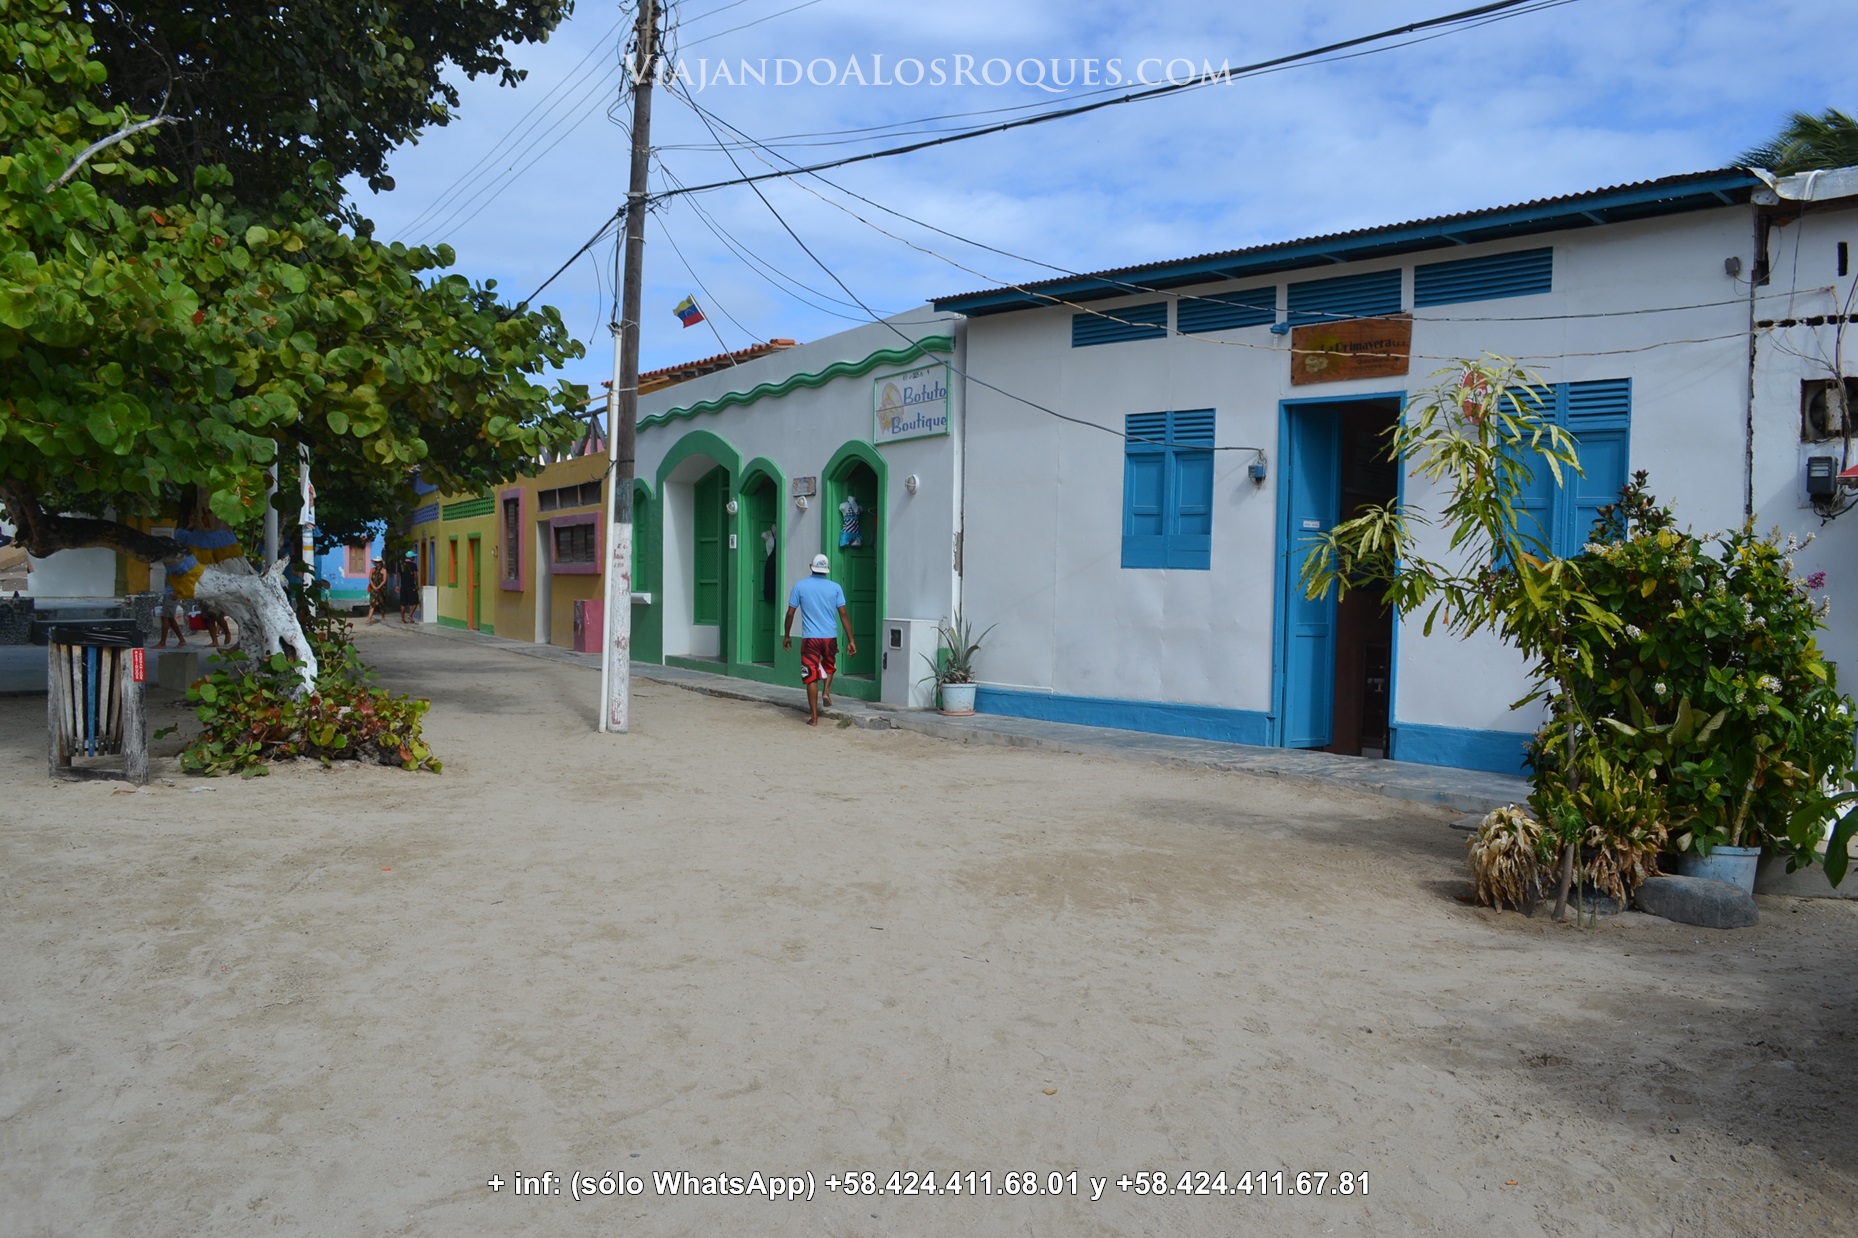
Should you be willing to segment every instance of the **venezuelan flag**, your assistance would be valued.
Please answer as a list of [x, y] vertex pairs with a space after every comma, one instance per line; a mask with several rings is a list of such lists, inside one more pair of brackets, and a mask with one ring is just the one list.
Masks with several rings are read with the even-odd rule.
[[704, 315], [698, 307], [693, 296], [688, 296], [673, 310], [683, 326], [687, 328], [701, 322], [705, 321]]

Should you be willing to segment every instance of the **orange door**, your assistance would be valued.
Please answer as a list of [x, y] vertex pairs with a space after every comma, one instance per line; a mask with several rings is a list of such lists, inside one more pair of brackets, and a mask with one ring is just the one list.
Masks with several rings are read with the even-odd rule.
[[472, 630], [480, 629], [481, 613], [480, 537], [473, 536], [468, 539], [467, 558], [467, 626]]

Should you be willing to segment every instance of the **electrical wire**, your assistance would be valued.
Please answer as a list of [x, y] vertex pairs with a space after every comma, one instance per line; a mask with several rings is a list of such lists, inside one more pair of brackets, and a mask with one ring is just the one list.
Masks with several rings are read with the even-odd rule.
[[[656, 219], [659, 229], [665, 240], [670, 244], [680, 263], [705, 297], [705, 304], [714, 309], [726, 319], [748, 340], [755, 341], [761, 338], [755, 333], [748, 331], [713, 295], [696, 272], [678, 245], [663, 216], [659, 215]], [[703, 318], [710, 323], [719, 343], [727, 354], [732, 351], [715, 326], [712, 318], [706, 313]]]
[[[1323, 49], [1302, 55], [1317, 57], [1292, 64], [1267, 62], [1263, 65], [1229, 68], [1201, 75], [1201, 79], [1169, 84], [1171, 88], [1192, 89], [1222, 81], [1242, 80], [1309, 64], [1322, 65], [1411, 46], [1465, 30], [1571, 3], [1576, 0], [1519, 0], [1521, 7], [1476, 19], [1466, 18], [1447, 29], [1405, 41], [1338, 55], [1322, 55]], [[1030, 103], [944, 114], [871, 126], [786, 135], [766, 140], [769, 147], [846, 145], [854, 142], [932, 132], [963, 132], [957, 127], [938, 129], [917, 128], [937, 121], [1027, 111], [1046, 106], [1040, 101]], [[1119, 84], [1080, 93], [1074, 97], [1081, 100], [1097, 97], [1124, 88]], [[709, 150], [715, 147], [699, 145], [679, 145], [662, 149]], [[802, 138], [842, 138], [833, 142], [803, 142]]]
[[600, 36], [599, 42], [539, 99], [494, 143], [467, 169], [456, 178], [449, 188], [404, 226], [409, 234], [428, 222], [474, 180], [485, 166], [502, 154], [505, 145], [514, 141], [523, 133], [532, 116], [564, 90], [572, 89], [582, 69], [618, 31], [624, 23], [622, 18]]
[[[1038, 297], [1053, 306], [1065, 306], [1115, 324], [1153, 328], [1154, 323], [1141, 323], [1118, 317], [1115, 311], [1107, 311], [1052, 295], [1034, 292], [1022, 286], [988, 276], [941, 254], [895, 234], [864, 218], [848, 208], [812, 190], [801, 180], [794, 180], [796, 185], [883, 235], [972, 274], [1011, 289]], [[1510, 318], [1469, 316], [1413, 319], [1418, 321], [1455, 322], [1496, 321], [1547, 321], [1578, 318], [1628, 316], [1636, 314], [1703, 308], [1743, 304], [1740, 299], [1672, 307], [1650, 307], [1635, 310], [1535, 316], [1518, 316]], [[1747, 331], [1739, 331], [1730, 334], [1696, 339], [1664, 341], [1628, 348], [1553, 354], [1519, 354], [1518, 360], [1553, 360], [1576, 357], [1589, 357], [1630, 354], [1680, 344], [1716, 342], [1725, 339], [1746, 338]], [[1177, 327], [1164, 326], [1163, 330], [1170, 336], [1187, 338], [1226, 347], [1235, 347], [1274, 352], [1283, 351], [1276, 345], [1229, 339], [1219, 339], [1205, 333], [1183, 332]], [[713, 120], [746, 139], [747, 135], [700, 106], [684, 92], [673, 89], [673, 95], [697, 112], [707, 125]], [[1179, 300], [1221, 302], [1219, 297], [1193, 297], [1138, 285], [1124, 284], [1113, 280], [1129, 291], [1158, 293]], [[1402, 356], [1424, 360], [1453, 361], [1459, 357], [1409, 352], [1399, 354], [1361, 353], [1355, 355], [1366, 357], [1385, 357]], [[852, 192], [852, 196], [886, 211], [890, 209]], [[1344, 320], [1359, 316], [1343, 313], [1325, 316], [1335, 320]], [[1062, 269], [1031, 259], [1021, 259], [1054, 269]], [[833, 185], [822, 177], [812, 174], [814, 179]], [[922, 225], [938, 232], [944, 231], [929, 225]], [[898, 212], [890, 211], [902, 218], [911, 219]], [[1008, 251], [992, 250], [1004, 254]], [[1297, 350], [1293, 347], [1290, 351], [1294, 354]]]
[[[762, 192], [758, 185], [751, 185], [752, 190], [783, 229], [810, 259], [862, 309], [872, 323], [883, 326], [913, 348], [920, 344], [886, 318], [870, 308], [831, 267], [811, 249]], [[1125, 441], [1160, 442], [1164, 440], [1131, 437], [1125, 432], [1056, 410], [975, 376], [952, 361], [947, 362], [952, 372], [966, 380], [1060, 420], [1102, 432]], [[1265, 458], [1265, 449], [1245, 446], [1212, 447], [1212, 450], [1250, 451], [1261, 464]], [[707, 115], [699, 109], [698, 114], [706, 126], [711, 126]], [[735, 162], [733, 154], [729, 154], [731, 162]]]
[[[1169, 82], [1110, 98], [1067, 106], [987, 126], [976, 127], [912, 143], [816, 163], [788, 171], [774, 171], [752, 175], [742, 172], [737, 178], [686, 187], [667, 196], [682, 196], [813, 172], [904, 154], [1080, 115], [1122, 104], [1144, 101], [1203, 87], [1214, 81], [1308, 61], [1340, 51], [1423, 30], [1461, 24], [1516, 8], [1530, 13], [1573, 3], [1577, 0], [1496, 0], [1489, 4], [1350, 39], [1213, 74], [1199, 74], [1180, 83]], [[729, 153], [717, 135], [718, 147]]]
[[[822, 171], [852, 163], [863, 162], [1094, 111], [1120, 103], [1134, 102], [1205, 85], [1210, 81], [1296, 63], [1418, 31], [1459, 25], [1500, 14], [1506, 18], [1569, 4], [1576, 0], [1496, 0], [1492, 3], [1256, 63], [1210, 76], [1200, 75], [1181, 83], [1170, 83], [1108, 99], [1043, 112], [996, 125], [972, 129], [926, 141], [861, 154], [786, 171], [771, 171], [751, 178], [738, 169], [738, 179], [693, 186], [681, 185], [660, 194], [659, 198], [689, 196], [716, 189]], [[722, 153], [729, 154], [719, 135], [711, 134]]]

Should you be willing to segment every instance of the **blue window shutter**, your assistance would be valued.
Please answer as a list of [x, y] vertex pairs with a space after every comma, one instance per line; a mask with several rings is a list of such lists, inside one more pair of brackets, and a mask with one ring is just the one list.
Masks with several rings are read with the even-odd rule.
[[1287, 296], [1287, 319], [1293, 325], [1367, 317], [1381, 317], [1399, 313], [1401, 309], [1401, 271], [1395, 269], [1384, 271], [1289, 284]]
[[1583, 474], [1569, 477], [1564, 493], [1565, 516], [1561, 530], [1563, 544], [1556, 549], [1563, 558], [1575, 556], [1589, 539], [1599, 508], [1617, 500], [1628, 475], [1628, 432], [1625, 428], [1588, 430], [1577, 435], [1577, 446]]
[[1132, 444], [1125, 458], [1125, 492], [1121, 566], [1125, 568], [1160, 568], [1166, 566], [1166, 491], [1169, 454], [1164, 448], [1138, 449]]
[[1168, 304], [1164, 301], [1148, 304], [1107, 309], [1094, 313], [1087, 312], [1074, 314], [1072, 321], [1072, 344], [1074, 348], [1110, 343], [1164, 338], [1167, 334]]
[[1210, 570], [1211, 523], [1213, 488], [1213, 453], [1209, 450], [1178, 450], [1172, 453], [1173, 470], [1171, 492], [1173, 510], [1167, 548], [1167, 566], [1176, 569]]
[[1552, 247], [1512, 253], [1420, 265], [1415, 266], [1414, 304], [1416, 308], [1550, 292], [1552, 283]]
[[1169, 415], [1171, 422], [1169, 440], [1174, 446], [1211, 448], [1214, 443], [1215, 413], [1212, 409], [1175, 411]]
[[1231, 293], [1180, 298], [1177, 308], [1177, 329], [1183, 333], [1203, 333], [1274, 323], [1276, 313], [1276, 286], [1272, 286]]
[[1169, 413], [1132, 414], [1125, 418], [1125, 435], [1130, 447], [1163, 447], [1169, 440]]
[[1213, 496], [1215, 411], [1202, 409], [1128, 415], [1125, 419], [1125, 467], [1121, 565], [1125, 568], [1209, 569]]
[[1624, 426], [1630, 418], [1630, 379], [1618, 379], [1565, 384], [1565, 426], [1574, 431], [1595, 425]]

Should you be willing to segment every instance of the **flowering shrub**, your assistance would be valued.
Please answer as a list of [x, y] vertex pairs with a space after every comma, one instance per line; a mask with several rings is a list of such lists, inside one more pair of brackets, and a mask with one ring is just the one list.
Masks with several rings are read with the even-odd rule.
[[[1850, 778], [1854, 760], [1852, 707], [1814, 640], [1828, 607], [1811, 595], [1824, 581], [1823, 573], [1796, 580], [1791, 558], [1805, 543], [1758, 535], [1751, 526], [1705, 537], [1677, 528], [1670, 509], [1652, 499], [1641, 470], [1596, 522], [1595, 539], [1575, 561], [1587, 588], [1623, 625], [1610, 642], [1593, 642], [1569, 683], [1580, 716], [1591, 720], [1592, 736], [1614, 761], [1657, 773], [1672, 841], [1679, 850], [1753, 844], [1790, 852], [1809, 863], [1826, 817], [1823, 789]], [[1534, 758], [1539, 777], [1554, 777], [1570, 711], [1550, 704], [1554, 718], [1539, 739]]]

